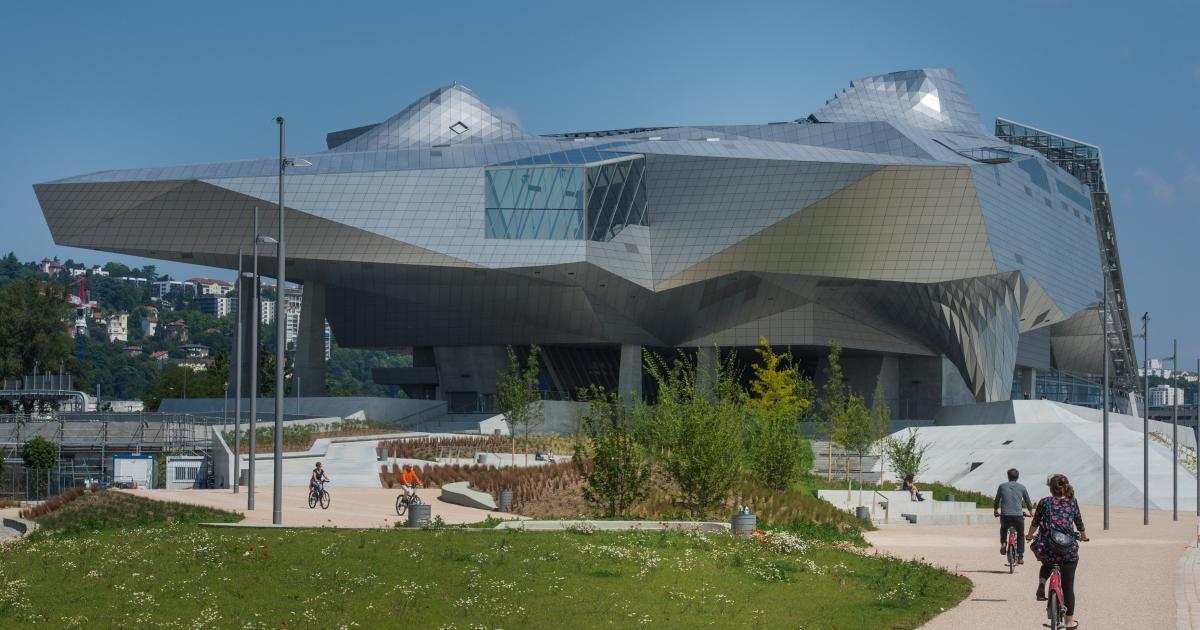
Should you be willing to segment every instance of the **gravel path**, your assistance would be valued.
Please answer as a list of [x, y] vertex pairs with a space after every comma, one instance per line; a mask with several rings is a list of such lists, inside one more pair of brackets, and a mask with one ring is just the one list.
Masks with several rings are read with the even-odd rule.
[[[1200, 554], [1189, 554], [1192, 564], [1181, 561], [1190, 544], [1195, 544], [1197, 521], [1194, 515], [1181, 513], [1179, 522], [1172, 522], [1170, 512], [1151, 512], [1151, 526], [1143, 526], [1141, 509], [1112, 508], [1110, 531], [1102, 530], [1102, 509], [1097, 506], [1083, 506], [1083, 516], [1091, 541], [1082, 544], [1076, 591], [1079, 624], [1085, 629], [1116, 628], [1170, 629], [1200, 613], [1200, 600], [1196, 598], [1195, 576], [1200, 572]], [[920, 558], [964, 575], [974, 583], [974, 590], [966, 601], [923, 626], [932, 630], [993, 627], [1038, 628], [1046, 622], [1044, 604], [1034, 601], [1038, 566], [1031, 553], [1026, 556], [1027, 564], [1018, 567], [1015, 575], [1009, 575], [1004, 557], [999, 554], [999, 525], [993, 526], [914, 527], [885, 529], [867, 534], [870, 543], [899, 557]], [[1177, 589], [1184, 598], [1190, 592], [1195, 603], [1191, 609], [1177, 609]]]

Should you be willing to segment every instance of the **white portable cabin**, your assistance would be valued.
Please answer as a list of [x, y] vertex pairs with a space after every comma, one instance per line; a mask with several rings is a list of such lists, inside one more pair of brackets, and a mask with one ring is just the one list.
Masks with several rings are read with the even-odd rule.
[[114, 484], [132, 483], [138, 488], [154, 488], [156, 467], [155, 462], [155, 457], [150, 455], [112, 455], [112, 480]]

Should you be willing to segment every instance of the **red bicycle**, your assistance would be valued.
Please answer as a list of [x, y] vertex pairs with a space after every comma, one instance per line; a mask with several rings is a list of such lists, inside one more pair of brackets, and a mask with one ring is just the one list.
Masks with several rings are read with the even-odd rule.
[[1048, 627], [1052, 630], [1060, 630], [1065, 629], [1065, 616], [1064, 599], [1060, 567], [1057, 563], [1052, 566], [1052, 570], [1046, 584], [1047, 604], [1047, 614], [1049, 621]]
[[1018, 550], [1017, 533], [1015, 527], [1009, 526], [1006, 535], [1007, 541], [1006, 548], [1007, 560], [1010, 574], [1014, 573], [1018, 558]]

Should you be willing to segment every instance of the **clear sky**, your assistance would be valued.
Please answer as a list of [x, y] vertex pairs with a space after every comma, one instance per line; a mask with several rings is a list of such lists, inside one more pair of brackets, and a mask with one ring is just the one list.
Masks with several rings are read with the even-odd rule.
[[1168, 355], [1172, 336], [1180, 339], [1181, 367], [1193, 366], [1200, 353], [1200, 246], [1200, 39], [1200, 2], [1045, 0], [922, 2], [564, 2], [549, 2], [45, 2], [8, 5], [0, 25], [0, 247], [28, 260], [53, 255], [92, 263], [111, 260], [154, 265], [177, 276], [231, 273], [54, 246], [30, 185], [96, 170], [271, 156], [277, 149], [274, 115], [286, 115], [293, 152], [322, 151], [326, 132], [381, 121], [436, 87], [458, 81], [535, 133], [648, 125], [754, 123], [795, 119], [809, 114], [853, 78], [918, 67], [951, 66], [957, 73], [987, 125], [999, 114], [1102, 146], [1133, 319], [1151, 311], [1151, 357]]

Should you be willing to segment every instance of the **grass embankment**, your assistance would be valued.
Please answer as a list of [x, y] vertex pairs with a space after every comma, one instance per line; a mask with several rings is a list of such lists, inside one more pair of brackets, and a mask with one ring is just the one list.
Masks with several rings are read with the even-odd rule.
[[[256, 530], [196, 528], [190, 521], [220, 518], [188, 506], [144, 505], [148, 500], [112, 492], [78, 499], [57, 512], [58, 523], [82, 525], [50, 528], [49, 516], [41, 518], [47, 528], [30, 540], [0, 551], [0, 626], [107, 627], [417, 627], [440, 628], [501, 627], [558, 628], [567, 620], [578, 627], [692, 627], [913, 628], [967, 596], [969, 582], [935, 568], [781, 534], [738, 540], [725, 534], [659, 533], [408, 531]], [[174, 520], [154, 522], [149, 513]]]
[[27, 511], [28, 515], [40, 525], [38, 536], [47, 532], [57, 532], [65, 534], [77, 534], [101, 530], [128, 527], [163, 526], [175, 523], [192, 524], [203, 522], [236, 522], [242, 520], [242, 515], [205, 507], [171, 502], [157, 501], [115, 491], [105, 491], [96, 493], [80, 493], [61, 502], [48, 511], [39, 510], [42, 506]]
[[[972, 491], [962, 490], [945, 484], [934, 482], [917, 482], [917, 487], [923, 495], [934, 500], [943, 501], [948, 500], [949, 494], [955, 494], [955, 501], [962, 501], [975, 502], [978, 508], [992, 508], [994, 497]], [[847, 483], [843, 480], [828, 481], [822, 478], [811, 478], [797, 484], [798, 488], [814, 493], [818, 490], [843, 490], [847, 489]], [[866, 483], [861, 485], [864, 490], [896, 491], [900, 489], [899, 484], [893, 483], [880, 484]], [[856, 480], [852, 486], [856, 492], [860, 486]]]

